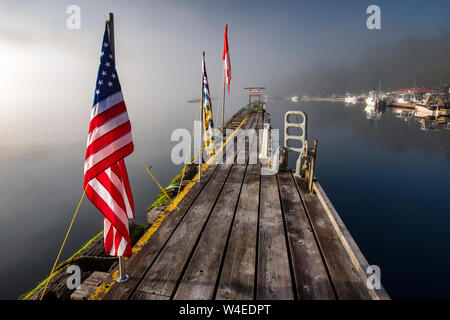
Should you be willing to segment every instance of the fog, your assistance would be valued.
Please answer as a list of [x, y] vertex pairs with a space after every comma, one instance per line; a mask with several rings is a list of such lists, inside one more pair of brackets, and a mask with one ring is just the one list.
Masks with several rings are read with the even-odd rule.
[[[169, 128], [191, 127], [197, 105], [186, 102], [200, 97], [201, 51], [206, 50], [207, 67], [216, 123], [220, 123], [219, 115], [223, 78], [221, 57], [224, 25], [228, 23], [232, 70], [231, 95], [227, 97], [226, 118], [247, 103], [245, 86], [267, 86], [266, 94], [279, 96], [304, 93], [341, 92], [375, 88], [380, 80], [390, 87], [420, 85], [429, 85], [448, 80], [448, 32], [440, 33], [442, 29], [450, 29], [450, 21], [446, 14], [450, 5], [447, 1], [434, 0], [432, 5], [418, 1], [348, 1], [344, 3], [333, 1], [284, 1], [280, 3], [273, 1], [140, 1], [76, 1], [81, 10], [81, 30], [68, 30], [66, 8], [74, 2], [44, 0], [31, 2], [22, 0], [3, 0], [0, 4], [0, 145], [6, 146], [50, 144], [84, 143], [89, 121], [89, 110], [92, 104], [101, 40], [107, 11], [115, 12], [116, 63], [135, 138], [139, 144], [144, 143], [146, 136], [160, 133], [162, 125]], [[371, 4], [380, 4], [382, 12], [382, 30], [371, 31], [366, 28], [366, 8]]]
[[424, 38], [410, 36], [395, 42], [370, 47], [362, 52], [355, 60], [349, 63], [332, 63], [325, 61], [318, 62], [308, 70], [295, 77], [289, 89], [293, 93], [314, 95], [327, 94], [344, 94], [348, 92], [358, 93], [362, 91], [376, 90], [381, 83], [381, 90], [389, 90], [408, 87], [440, 87], [450, 81], [450, 32], [442, 31], [440, 35]]

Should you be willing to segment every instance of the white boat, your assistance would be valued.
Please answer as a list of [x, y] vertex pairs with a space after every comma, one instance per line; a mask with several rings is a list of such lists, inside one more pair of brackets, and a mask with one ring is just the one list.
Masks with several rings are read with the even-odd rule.
[[444, 109], [448, 109], [450, 105], [448, 97], [448, 94], [445, 92], [437, 92], [433, 93], [427, 93], [422, 101], [418, 103], [416, 103], [416, 110], [422, 109], [435, 110]]
[[377, 95], [375, 91], [371, 91], [368, 96], [365, 100], [366, 104], [370, 107], [374, 107], [376, 105], [377, 99]]
[[296, 96], [292, 96], [294, 97], [291, 97], [291, 101], [294, 102], [299, 102], [300, 101], [300, 97]]

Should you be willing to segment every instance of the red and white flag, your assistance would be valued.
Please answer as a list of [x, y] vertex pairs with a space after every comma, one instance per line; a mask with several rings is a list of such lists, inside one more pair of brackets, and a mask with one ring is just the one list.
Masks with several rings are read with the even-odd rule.
[[224, 65], [224, 72], [226, 80], [229, 93], [230, 93], [231, 72], [231, 68], [230, 57], [228, 42], [227, 31], [227, 24], [225, 25], [224, 38], [224, 44], [223, 57], [222, 57]]
[[134, 150], [131, 132], [131, 127], [116, 70], [108, 33], [108, 27], [106, 26], [103, 41], [93, 106], [92, 108], [84, 167], [84, 187], [88, 198], [102, 214], [104, 219], [104, 232], [105, 252], [112, 256], [131, 256], [132, 251], [128, 225], [128, 219], [134, 219], [134, 204], [124, 159]]

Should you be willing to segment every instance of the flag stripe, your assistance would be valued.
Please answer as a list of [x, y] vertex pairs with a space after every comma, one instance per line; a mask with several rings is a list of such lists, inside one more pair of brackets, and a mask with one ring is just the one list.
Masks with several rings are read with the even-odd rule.
[[98, 115], [123, 101], [124, 101], [124, 99], [121, 91], [118, 91], [95, 104], [92, 108], [91, 115], [91, 119], [95, 118]]
[[99, 138], [91, 143], [87, 148], [85, 160], [87, 160], [88, 157], [102, 149], [106, 146], [117, 140], [117, 137], [121, 137], [125, 135], [130, 132], [131, 128], [131, 125], [129, 121], [128, 121], [123, 124], [115, 128]]
[[133, 151], [134, 147], [133, 143], [131, 142], [120, 149], [116, 151], [104, 159], [99, 162], [93, 167], [85, 171], [85, 184], [101, 172], [111, 166], [110, 163], [114, 163], [122, 159], [128, 155]]
[[103, 187], [108, 191], [110, 196], [121, 209], [124, 213], [126, 209], [126, 207], [123, 196], [122, 195], [122, 188], [118, 189], [114, 183], [109, 177], [106, 172], [110, 169], [108, 169], [103, 172], [99, 174], [96, 178]]
[[119, 115], [111, 119], [100, 126], [96, 128], [88, 135], [87, 146], [89, 146], [92, 142], [96, 140], [102, 136], [107, 133], [128, 121], [129, 121], [128, 115], [125, 111]]
[[[115, 140], [95, 153], [91, 154], [85, 161], [85, 172], [100, 162], [105, 160], [111, 155], [128, 144], [132, 142], [131, 132], [128, 133]], [[111, 163], [115, 163], [115, 161]], [[110, 167], [111, 165], [107, 166]]]
[[104, 123], [110, 120], [123, 113], [126, 113], [126, 106], [124, 102], [123, 101], [119, 103], [106, 110], [95, 117], [91, 120], [89, 129], [89, 133], [96, 128], [99, 127]]
[[91, 201], [95, 201], [95, 205], [104, 215], [108, 220], [122, 235], [126, 235], [128, 232], [128, 218], [123, 219], [124, 215], [116, 214], [122, 212], [122, 211], [111, 197], [108, 191], [101, 184], [97, 179], [92, 179], [89, 183], [86, 193]]
[[128, 176], [124, 160], [119, 160], [118, 165], [120, 170], [123, 183], [123, 187], [127, 196], [127, 201], [129, 208], [130, 206], [130, 211], [128, 211], [128, 217], [132, 219], [134, 219], [135, 218], [134, 213], [134, 202], [131, 190]]
[[[108, 177], [112, 182], [115, 188], [116, 188], [120, 195], [124, 204], [123, 209], [127, 214], [128, 218], [134, 219], [134, 210], [130, 203], [130, 198], [132, 204], [133, 200], [130, 192], [128, 180], [121, 178], [121, 171], [118, 164], [116, 164], [104, 171]], [[126, 189], [126, 185], [128, 184], [129, 194]]]

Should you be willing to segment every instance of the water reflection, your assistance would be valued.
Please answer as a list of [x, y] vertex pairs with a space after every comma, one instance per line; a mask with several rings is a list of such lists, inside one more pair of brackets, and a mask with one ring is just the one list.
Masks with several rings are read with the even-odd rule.
[[[432, 110], [425, 108], [416, 107], [416, 109], [396, 107], [392, 107], [392, 112], [396, 118], [400, 119], [406, 122], [415, 121], [420, 124], [420, 130], [425, 131], [429, 131], [450, 130], [450, 117], [447, 113], [448, 109], [442, 110]], [[383, 104], [378, 104], [374, 105], [367, 105], [364, 109], [364, 111], [368, 120], [380, 120], [383, 113], [385, 113], [388, 108]]]

